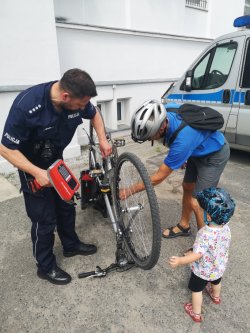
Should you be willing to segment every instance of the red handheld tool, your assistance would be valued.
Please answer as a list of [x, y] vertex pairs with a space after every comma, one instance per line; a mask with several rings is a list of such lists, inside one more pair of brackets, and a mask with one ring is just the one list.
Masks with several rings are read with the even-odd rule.
[[48, 169], [48, 176], [51, 183], [61, 198], [66, 201], [71, 201], [74, 196], [74, 194], [78, 200], [80, 197], [79, 193], [76, 191], [79, 189], [80, 185], [79, 181], [77, 179], [66, 165], [63, 160], [56, 160]]
[[[63, 160], [59, 159], [50, 166], [47, 171], [49, 180], [51, 184], [55, 189], [63, 201], [71, 201], [75, 195], [78, 200], [81, 197], [77, 191], [81, 185], [77, 179], [66, 165]], [[33, 193], [43, 189], [33, 177], [28, 180], [29, 187]]]

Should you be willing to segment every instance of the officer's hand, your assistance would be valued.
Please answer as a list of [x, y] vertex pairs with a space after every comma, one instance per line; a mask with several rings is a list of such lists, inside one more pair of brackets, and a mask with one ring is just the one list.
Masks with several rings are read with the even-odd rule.
[[37, 173], [35, 178], [38, 183], [41, 187], [50, 187], [52, 186], [50, 182], [47, 174], [47, 170], [41, 169], [40, 170], [38, 174]]
[[102, 157], [106, 157], [110, 155], [112, 152], [112, 148], [111, 146], [106, 139], [104, 140], [99, 142], [100, 146], [100, 150], [102, 155]]

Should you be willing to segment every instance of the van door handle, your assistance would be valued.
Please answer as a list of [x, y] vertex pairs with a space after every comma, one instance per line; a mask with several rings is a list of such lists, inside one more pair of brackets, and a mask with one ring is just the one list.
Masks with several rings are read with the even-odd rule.
[[230, 101], [231, 93], [229, 89], [225, 89], [223, 92], [223, 103], [224, 103], [228, 104]]

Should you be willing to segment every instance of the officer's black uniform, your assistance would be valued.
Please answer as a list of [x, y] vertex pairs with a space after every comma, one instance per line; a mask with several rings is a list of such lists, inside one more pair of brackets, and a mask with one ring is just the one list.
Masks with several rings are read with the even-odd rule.
[[[47, 169], [53, 162], [62, 157], [64, 148], [70, 143], [78, 125], [82, 123], [82, 118], [88, 119], [92, 119], [96, 112], [95, 107], [89, 102], [84, 110], [72, 111], [64, 109], [59, 113], [53, 107], [50, 97], [50, 87], [57, 81], [53, 81], [32, 87], [24, 91], [18, 95], [13, 104], [6, 122], [1, 143], [9, 149], [16, 149], [23, 153], [29, 161], [40, 168]], [[66, 203], [61, 199], [53, 188], [46, 188], [41, 191], [34, 194], [29, 188], [27, 181], [27, 174], [19, 170], [20, 179], [27, 213], [32, 222], [31, 235], [33, 246], [33, 253], [36, 260], [38, 268], [45, 273], [53, 268], [56, 263], [55, 257], [53, 253], [54, 237], [54, 232], [56, 228], [64, 249], [66, 251], [76, 247], [80, 242], [75, 230], [75, 207]]]

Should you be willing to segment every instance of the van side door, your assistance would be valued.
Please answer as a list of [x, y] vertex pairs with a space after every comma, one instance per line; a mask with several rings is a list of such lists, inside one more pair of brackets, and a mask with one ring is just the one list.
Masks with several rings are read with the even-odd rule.
[[231, 39], [223, 39], [216, 43], [212, 44], [210, 48], [202, 55], [188, 72], [191, 72], [191, 89], [186, 89], [184, 80], [180, 87], [180, 91], [182, 91], [182, 103], [191, 103], [214, 108], [223, 114], [225, 122], [222, 131], [225, 131], [225, 135], [229, 141], [229, 142], [234, 143], [236, 139], [236, 134], [237, 120], [239, 109], [239, 101], [234, 101], [236, 90], [236, 84], [238, 80], [239, 72], [239, 65], [241, 62], [242, 51], [244, 43], [244, 36], [238, 36]]
[[250, 90], [250, 34], [248, 31], [248, 35], [246, 38], [245, 48], [243, 53], [243, 57], [241, 69], [241, 74], [239, 80], [238, 88], [239, 92], [238, 96], [239, 104], [239, 112], [237, 125], [236, 140], [236, 145], [240, 145], [242, 149], [249, 151], [250, 149]]

